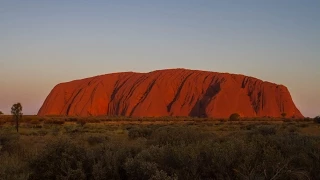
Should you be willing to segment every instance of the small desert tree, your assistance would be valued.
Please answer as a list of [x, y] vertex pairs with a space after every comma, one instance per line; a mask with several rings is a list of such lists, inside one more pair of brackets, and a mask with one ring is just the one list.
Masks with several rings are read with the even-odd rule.
[[19, 121], [22, 117], [22, 107], [21, 103], [17, 103], [13, 105], [11, 109], [11, 114], [12, 114], [14, 119], [16, 123], [16, 129], [18, 133], [19, 124]]
[[3, 113], [4, 112], [0, 111], [0, 115], [3, 115]]
[[284, 119], [287, 115], [284, 111], [281, 115]]
[[314, 120], [316, 123], [320, 123], [320, 116], [316, 116], [314, 119]]

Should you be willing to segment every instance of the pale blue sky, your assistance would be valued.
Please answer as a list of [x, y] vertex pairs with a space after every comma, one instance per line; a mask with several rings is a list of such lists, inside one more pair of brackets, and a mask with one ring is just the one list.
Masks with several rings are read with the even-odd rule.
[[320, 114], [320, 19], [320, 1], [316, 0], [233, 0], [184, 0], [174, 1], [170, 0], [154, 1], [149, 0], [139, 1], [111, 1], [57, 0], [53, 1], [39, 0], [20, 1], [10, 0], [5, 1], [0, 1], [0, 110], [9, 113], [10, 106], [15, 102], [20, 101], [24, 106], [24, 114], [36, 114], [51, 89], [58, 83], [91, 76], [121, 71], [134, 71], [145, 72], [158, 69], [171, 68], [184, 68], [245, 74], [264, 80], [286, 85], [289, 89], [295, 103], [305, 116], [313, 117]]

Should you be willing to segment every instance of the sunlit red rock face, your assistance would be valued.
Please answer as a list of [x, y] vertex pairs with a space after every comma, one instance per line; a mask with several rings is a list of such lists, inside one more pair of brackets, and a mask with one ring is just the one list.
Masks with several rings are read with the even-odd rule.
[[261, 117], [265, 116], [276, 117], [280, 117], [284, 111], [288, 117], [303, 117], [295, 105], [288, 90], [285, 86], [263, 81], [258, 79], [241, 75], [182, 69], [168, 69], [166, 70], [160, 70], [147, 73], [140, 73], [128, 72], [103, 75], [75, 81], [59, 84], [52, 90], [39, 111], [38, 115], [72, 115], [83, 116], [94, 115], [145, 116], [192, 116], [224, 118], [235, 112], [239, 113], [242, 117]]

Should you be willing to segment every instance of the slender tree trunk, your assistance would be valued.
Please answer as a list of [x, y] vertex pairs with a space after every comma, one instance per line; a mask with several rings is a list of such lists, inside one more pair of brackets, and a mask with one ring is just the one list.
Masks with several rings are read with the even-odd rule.
[[15, 118], [16, 122], [16, 130], [18, 133], [19, 123], [19, 118], [17, 117]]

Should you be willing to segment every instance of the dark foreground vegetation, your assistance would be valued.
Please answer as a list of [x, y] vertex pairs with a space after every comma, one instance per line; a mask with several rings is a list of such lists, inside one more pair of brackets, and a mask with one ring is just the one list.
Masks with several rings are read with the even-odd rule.
[[75, 179], [79, 180], [86, 179], [98, 180], [103, 179], [136, 179], [142, 180], [147, 179], [158, 180], [181, 179], [185, 180], [204, 179], [265, 179], [272, 180], [279, 179], [283, 180], [290, 179], [320, 179], [320, 124], [312, 120], [296, 121], [289, 120], [277, 121], [222, 121], [201, 120], [157, 121], [152, 122], [137, 120], [123, 121], [119, 120], [111, 121], [99, 119], [95, 119], [60, 118], [48, 117], [44, 118], [24, 117], [21, 122], [19, 132], [15, 131], [14, 122], [8, 121], [8, 117], [0, 117], [0, 179], [11, 180], [28, 179], [32, 180], [69, 179]]

